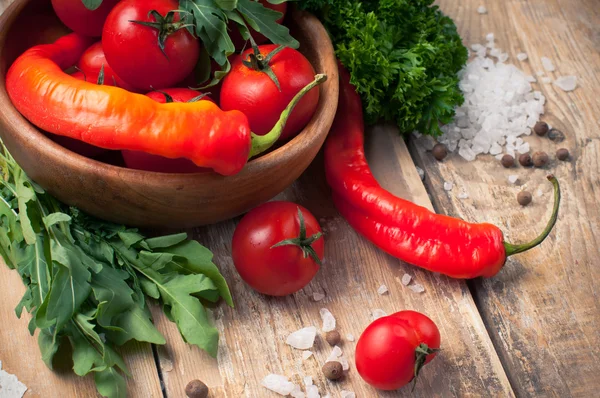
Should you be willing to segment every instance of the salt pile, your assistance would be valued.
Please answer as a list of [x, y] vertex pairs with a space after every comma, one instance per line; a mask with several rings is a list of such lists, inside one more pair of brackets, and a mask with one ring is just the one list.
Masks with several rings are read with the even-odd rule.
[[[531, 129], [544, 112], [545, 96], [539, 91], [533, 91], [531, 83], [536, 78], [527, 75], [514, 65], [505, 63], [508, 56], [496, 47], [494, 34], [487, 34], [487, 44], [473, 44], [470, 49], [477, 55], [460, 73], [460, 87], [465, 97], [465, 103], [456, 109], [456, 117], [453, 123], [441, 127], [444, 134], [439, 138], [439, 142], [445, 144], [449, 151], [457, 151], [466, 160], [471, 161], [481, 154], [501, 155], [508, 140], [515, 142], [517, 137], [531, 134]], [[522, 153], [529, 151], [528, 144], [523, 142], [518, 146], [511, 146], [503, 151], [515, 157], [515, 152]], [[546, 69], [551, 65], [545, 64]]]

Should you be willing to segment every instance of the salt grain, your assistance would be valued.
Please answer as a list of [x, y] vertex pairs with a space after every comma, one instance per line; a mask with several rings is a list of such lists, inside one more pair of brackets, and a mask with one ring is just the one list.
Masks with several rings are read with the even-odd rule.
[[372, 320], [375, 320], [388, 315], [387, 314], [385, 311], [384, 311], [380, 309], [375, 309], [372, 313]]
[[410, 283], [412, 279], [412, 276], [408, 274], [405, 273], [402, 277], [401, 282], [404, 286], [408, 286]]
[[386, 285], [382, 285], [377, 289], [377, 293], [380, 295], [383, 295], [387, 293], [388, 291], [388, 289]]
[[487, 12], [488, 12], [486, 7], [484, 6], [479, 6], [477, 10], [478, 13], [484, 15], [482, 14], [487, 14]]
[[294, 385], [294, 388], [290, 394], [292, 398], [306, 398], [306, 396], [304, 392], [302, 391], [300, 386], [296, 385]]
[[493, 42], [495, 40], [495, 36], [494, 33], [488, 33], [486, 36], [486, 40], [489, 42]]
[[541, 80], [542, 83], [547, 84], [552, 83], [552, 78], [548, 77], [542, 77]]
[[532, 75], [527, 75], [526, 78], [527, 81], [531, 83], [536, 83], [537, 81], [537, 79]]
[[307, 376], [303, 378], [303, 382], [305, 386], [308, 386], [313, 385], [313, 380], [311, 376]]
[[508, 178], [509, 183], [514, 184], [517, 182], [519, 177], [516, 175], [510, 175]]
[[0, 360], [0, 397], [5, 398], [21, 398], [25, 393], [28, 389], [27, 386], [17, 379], [19, 378], [13, 374], [11, 374], [2, 369], [2, 363]]
[[575, 90], [577, 87], [577, 80], [576, 76], [561, 76], [554, 81], [554, 85], [567, 92]]
[[342, 390], [341, 393], [341, 398], [356, 398], [356, 394], [354, 392], [345, 390]]
[[306, 397], [309, 398], [320, 398], [320, 394], [318, 390], [318, 387], [314, 385], [311, 385], [306, 387]]
[[295, 385], [286, 377], [281, 375], [273, 374], [269, 374], [261, 381], [261, 385], [266, 388], [281, 395], [285, 396], [290, 394], [295, 390]]
[[469, 197], [468, 193], [467, 193], [463, 191], [464, 192], [459, 193], [458, 198], [461, 199], [465, 199], [469, 198]]
[[542, 65], [547, 72], [551, 72], [555, 71], [555, 67], [553, 63], [550, 59], [546, 57], [542, 57], [541, 59]]
[[419, 294], [424, 292], [425, 290], [424, 286], [421, 286], [423, 285], [417, 283], [417, 284], [412, 285], [408, 286], [409, 289], [415, 293], [417, 293]]
[[453, 183], [451, 182], [444, 182], [444, 186], [443, 184], [444, 190], [449, 191], [451, 191], [453, 188]]
[[339, 357], [343, 356], [343, 352], [340, 347], [336, 345], [331, 352], [326, 361], [327, 362], [337, 361]]
[[518, 53], [517, 55], [517, 59], [522, 62], [523, 61], [524, 61], [528, 59], [528, 55], [525, 53]]
[[323, 332], [327, 332], [335, 330], [336, 326], [336, 321], [335, 319], [329, 310], [325, 308], [320, 309], [320, 315], [322, 319], [322, 330]]
[[347, 334], [346, 336], [346, 340], [350, 341], [351, 342], [355, 341], [355, 339], [354, 335], [350, 334]]
[[308, 350], [307, 351], [303, 351], [302, 355], [302, 359], [305, 360], [309, 359], [313, 354], [313, 352]]
[[325, 294], [315, 292], [314, 294], [313, 292], [313, 300], [316, 302], [323, 300], [325, 298]]
[[286, 343], [294, 348], [302, 350], [306, 350], [313, 347], [317, 331], [315, 326], [304, 328], [292, 333], [286, 338]]
[[421, 180], [424, 180], [425, 176], [425, 174], [424, 170], [417, 166], [416, 165], [416, 169]]
[[541, 197], [542, 195], [543, 197], [543, 191], [540, 189], [538, 189], [537, 194], [537, 196]]
[[348, 371], [349, 369], [349, 363], [348, 359], [344, 356], [340, 356], [338, 359], [338, 363], [339, 361], [342, 365], [343, 372], [344, 371]]

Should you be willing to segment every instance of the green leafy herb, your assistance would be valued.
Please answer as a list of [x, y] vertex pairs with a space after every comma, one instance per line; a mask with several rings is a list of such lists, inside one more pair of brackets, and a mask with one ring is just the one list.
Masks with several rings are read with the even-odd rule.
[[197, 242], [188, 240], [185, 233], [147, 239], [136, 230], [98, 220], [59, 202], [28, 178], [0, 141], [0, 165], [2, 172], [0, 191], [0, 253], [9, 267], [18, 271], [27, 289], [15, 312], [20, 317], [24, 307], [32, 316], [29, 328], [31, 333], [40, 328], [38, 340], [42, 359], [52, 369], [52, 360], [62, 342], [68, 341], [72, 349], [73, 371], [81, 377], [93, 372], [98, 391], [101, 395], [112, 398], [126, 397], [127, 366], [115, 348], [131, 340], [165, 345], [165, 339], [152, 322], [150, 312], [146, 304], [146, 296], [161, 301], [168, 317], [176, 323], [184, 339], [216, 357], [218, 344], [218, 331], [210, 324], [203, 301], [215, 302], [222, 298], [228, 305], [233, 306], [232, 298], [224, 278], [212, 261], [212, 253]]
[[351, 80], [362, 97], [367, 123], [374, 123], [380, 120], [394, 121], [405, 134], [417, 130], [424, 134], [441, 135], [439, 124], [449, 123], [454, 118], [454, 108], [465, 100], [459, 88], [457, 74], [467, 61], [467, 50], [463, 45], [454, 23], [449, 17], [444, 16], [437, 6], [432, 6], [434, 0], [302, 0], [299, 6], [315, 13], [323, 22], [331, 35], [338, 58], [351, 74]]

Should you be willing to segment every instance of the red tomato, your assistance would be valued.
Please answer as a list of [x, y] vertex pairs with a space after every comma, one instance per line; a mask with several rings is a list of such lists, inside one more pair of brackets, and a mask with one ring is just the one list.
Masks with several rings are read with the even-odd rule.
[[[237, 226], [233, 236], [232, 249], [232, 255], [235, 266], [243, 280], [260, 293], [275, 296], [283, 296], [291, 294], [301, 289], [311, 281], [319, 269], [324, 253], [324, 241], [321, 228], [316, 219], [306, 208], [290, 202], [277, 201], [266, 203], [255, 208], [245, 215]], [[308, 248], [290, 244], [276, 247], [272, 247], [285, 240], [302, 238], [299, 211], [301, 211], [304, 220], [305, 230], [304, 239], [316, 238], [310, 246], [319, 260], [315, 262], [315, 258], [305, 252]]]
[[[264, 71], [255, 70], [242, 63], [254, 52], [251, 48], [233, 60], [231, 72], [223, 80], [220, 97], [220, 104], [223, 110], [238, 110], [243, 112], [248, 118], [250, 126], [253, 132], [260, 135], [266, 134], [274, 127], [283, 111], [299, 91], [314, 80], [315, 72], [309, 61], [299, 52], [290, 48], [285, 48], [271, 59], [269, 66], [279, 81], [281, 88], [280, 92], [275, 83]], [[308, 124], [317, 108], [320, 90], [316, 87], [308, 92], [295, 107], [289, 118], [282, 134], [280, 140], [288, 140], [296, 135]], [[260, 53], [265, 57], [279, 46], [273, 45], [259, 46]]]
[[102, 42], [99, 41], [88, 48], [82, 55], [76, 66], [85, 74], [87, 81], [95, 83], [98, 79], [102, 66], [104, 69], [104, 85], [121, 87], [129, 91], [135, 91], [135, 89], [120, 78], [113, 70], [106, 60], [102, 47]]
[[[182, 25], [179, 13], [175, 12], [173, 22], [168, 24], [164, 20], [170, 12], [179, 8], [176, 0], [122, 0], [109, 15], [104, 26], [102, 44], [106, 57], [113, 70], [125, 81], [136, 88], [148, 90], [173, 86], [188, 76], [193, 70], [199, 58], [200, 44]], [[163, 33], [160, 37], [166, 36], [163, 42], [164, 52], [160, 48], [159, 32]], [[156, 27], [143, 25], [132, 21], [154, 23]], [[156, 10], [161, 17], [149, 13]], [[167, 34], [166, 32], [173, 29], [173, 33]]]
[[104, 23], [111, 10], [119, 0], [103, 0], [101, 5], [95, 10], [90, 10], [86, 8], [81, 0], [52, 0], [52, 5], [57, 15], [64, 24], [75, 32], [87, 36], [97, 37], [101, 36]]
[[440, 346], [440, 333], [433, 321], [423, 314], [413, 311], [401, 311], [389, 316], [380, 318], [371, 323], [365, 330], [359, 339], [356, 347], [355, 358], [357, 371], [365, 381], [374, 387], [383, 390], [395, 390], [409, 383], [419, 371], [423, 365], [429, 363], [435, 356]]
[[[149, 171], [168, 173], [195, 173], [204, 171], [207, 169], [196, 166], [191, 160], [184, 158], [171, 159], [138, 151], [131, 151], [123, 150], [122, 155], [127, 168]], [[162, 104], [167, 102], [167, 95], [171, 98], [173, 102], [188, 102], [202, 94], [197, 91], [185, 88], [169, 88], [160, 91], [153, 91], [145, 95]], [[214, 102], [211, 98], [207, 96], [202, 99]]]
[[[241, 35], [239, 31], [238, 26], [235, 22], [230, 22], [228, 26], [228, 30], [230, 31], [230, 37], [235, 47], [238, 51], [248, 45]], [[287, 9], [287, 2], [279, 4], [272, 4], [265, 0], [258, 0], [265, 7], [281, 13], [282, 15], [278, 20], [277, 18], [277, 23], [281, 24], [284, 20]], [[250, 27], [250, 33], [257, 44], [262, 44], [267, 42], [268, 40], [265, 36], [257, 32]]]

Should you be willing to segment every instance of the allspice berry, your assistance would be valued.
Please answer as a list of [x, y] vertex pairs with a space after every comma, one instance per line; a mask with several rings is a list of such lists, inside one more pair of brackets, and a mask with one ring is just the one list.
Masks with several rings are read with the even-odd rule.
[[207, 398], [209, 391], [208, 387], [201, 381], [196, 379], [189, 382], [186, 387], [185, 390], [187, 397], [192, 398]]
[[432, 153], [436, 160], [441, 161], [447, 156], [447, 150], [445, 146], [445, 145], [438, 143], [433, 147], [432, 152]]
[[325, 338], [325, 339], [330, 346], [334, 346], [339, 344], [341, 340], [341, 337], [339, 332], [335, 330], [326, 333]]
[[322, 369], [323, 372], [326, 378], [330, 380], [336, 380], [340, 379], [343, 375], [343, 367], [341, 363], [336, 361], [332, 361], [330, 362], [326, 362]]
[[568, 159], [570, 155], [568, 149], [564, 148], [561, 148], [557, 150], [556, 155], [557, 159], [564, 161], [568, 160]]
[[513, 156], [509, 154], [505, 154], [502, 158], [501, 160], [501, 164], [506, 168], [509, 168], [514, 166], [514, 158]]
[[536, 123], [533, 129], [535, 133], [539, 136], [543, 136], [549, 131], [549, 127], [547, 123], [539, 121], [539, 122]]
[[524, 167], [529, 167], [533, 165], [533, 163], [531, 155], [528, 153], [524, 153], [519, 156], [519, 163]]
[[532, 195], [530, 192], [526, 191], [522, 191], [518, 193], [517, 198], [518, 203], [522, 206], [526, 206], [532, 202]]
[[535, 152], [532, 157], [533, 163], [535, 167], [543, 167], [547, 164], [549, 160], [549, 156], [544, 152], [538, 151], [540, 152]]
[[548, 136], [548, 138], [555, 143], [559, 143], [565, 140], [565, 136], [563, 132], [557, 129], [553, 128], [549, 131]]

